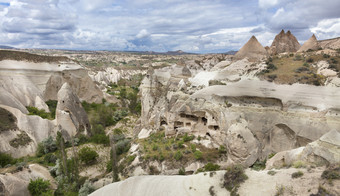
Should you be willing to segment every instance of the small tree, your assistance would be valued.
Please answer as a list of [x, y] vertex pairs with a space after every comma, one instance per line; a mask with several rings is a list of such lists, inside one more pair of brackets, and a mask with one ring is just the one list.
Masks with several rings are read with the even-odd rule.
[[28, 184], [28, 189], [32, 196], [39, 196], [45, 193], [49, 190], [50, 182], [47, 180], [41, 179], [43, 178], [39, 178], [35, 180], [32, 180], [31, 178], [29, 185]]
[[79, 157], [81, 161], [87, 165], [91, 165], [91, 164], [95, 163], [99, 155], [98, 154], [98, 153], [89, 147], [86, 147], [82, 148], [79, 152]]

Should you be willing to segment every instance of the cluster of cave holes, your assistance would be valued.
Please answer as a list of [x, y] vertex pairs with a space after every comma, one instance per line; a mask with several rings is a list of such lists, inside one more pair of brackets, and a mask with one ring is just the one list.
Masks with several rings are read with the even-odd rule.
[[[181, 113], [180, 116], [183, 119], [185, 119], [185, 122], [181, 121], [175, 121], [174, 126], [175, 131], [177, 128], [184, 127], [191, 127], [192, 125], [192, 123], [203, 123], [204, 126], [207, 126], [208, 122], [208, 119], [205, 117], [198, 117], [194, 115], [187, 114]], [[210, 125], [209, 124], [208, 129], [217, 131], [218, 129], [219, 131], [219, 126], [217, 125]], [[161, 125], [165, 124], [166, 122], [161, 121]], [[206, 135], [209, 136], [211, 135], [207, 132]], [[215, 118], [213, 117], [212, 117], [213, 119]], [[187, 121], [188, 119], [189, 121], [189, 122]]]

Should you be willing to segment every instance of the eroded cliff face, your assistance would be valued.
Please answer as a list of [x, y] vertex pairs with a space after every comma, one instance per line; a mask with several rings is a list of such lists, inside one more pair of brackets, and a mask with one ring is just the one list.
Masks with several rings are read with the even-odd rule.
[[[248, 66], [245, 60], [243, 72], [232, 72], [227, 69], [215, 71], [213, 78], [209, 74], [205, 75], [210, 78], [210, 86], [204, 86], [205, 80], [201, 78], [202, 85], [193, 84], [189, 81], [198, 76], [186, 76], [181, 71], [184, 67], [176, 66], [160, 70], [150, 70], [147, 76], [143, 81], [141, 86], [142, 104], [142, 115], [141, 120], [143, 128], [155, 132], [164, 128], [167, 136], [188, 133], [204, 138], [204, 145], [211, 148], [217, 148], [221, 145], [226, 146], [228, 153], [228, 159], [227, 164], [240, 163], [247, 167], [252, 165], [257, 159], [264, 159], [270, 154], [292, 149], [305, 145], [320, 138], [324, 134], [332, 130], [340, 130], [339, 102], [340, 94], [336, 87], [304, 85], [306, 84], [281, 85], [259, 80], [249, 74], [256, 66], [261, 68], [261, 62], [253, 66]], [[225, 79], [231, 77], [238, 77], [243, 74], [239, 80], [230, 81]], [[213, 71], [206, 70], [207, 74]], [[190, 71], [195, 73], [195, 69]]]
[[[76, 63], [70, 60], [66, 61], [48, 61], [51, 57], [44, 57], [45, 61], [28, 61], [24, 59], [20, 60], [4, 60], [0, 61], [0, 107], [8, 112], [15, 117], [16, 128], [7, 129], [0, 132], [1, 147], [0, 152], [11, 154], [15, 158], [30, 155], [34, 155], [37, 148], [38, 143], [50, 136], [55, 136], [57, 131], [64, 131], [66, 136], [73, 136], [79, 133], [86, 134], [90, 134], [90, 127], [87, 115], [81, 105], [81, 101], [94, 102], [100, 102], [106, 96], [92, 80], [88, 74], [88, 71]], [[45, 102], [49, 100], [58, 100], [58, 105], [55, 120], [44, 119], [38, 116], [27, 115], [28, 113], [27, 106], [32, 106], [49, 112], [49, 108]], [[35, 58], [41, 57], [32, 55]], [[26, 54], [30, 57], [32, 54]]]

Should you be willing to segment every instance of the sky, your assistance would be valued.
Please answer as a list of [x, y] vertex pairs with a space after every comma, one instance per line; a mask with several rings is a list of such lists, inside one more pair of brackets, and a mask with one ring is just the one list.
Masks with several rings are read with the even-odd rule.
[[197, 53], [205, 53], [226, 52], [232, 50], [239, 50], [254, 34], [263, 46], [270, 46], [273, 39], [282, 29], [291, 31], [297, 38], [301, 44], [314, 34], [320, 40], [329, 38], [340, 37], [340, 0], [124, 0], [0, 0], [0, 44], [20, 48], [74, 49], [79, 50], [108, 50], [131, 51], [155, 51], [162, 52], [180, 50]]

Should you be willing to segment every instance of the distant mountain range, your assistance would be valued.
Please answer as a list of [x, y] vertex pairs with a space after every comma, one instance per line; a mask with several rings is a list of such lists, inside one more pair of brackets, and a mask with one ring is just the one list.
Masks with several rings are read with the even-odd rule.
[[10, 46], [0, 45], [0, 49], [15, 49], [15, 48]]

